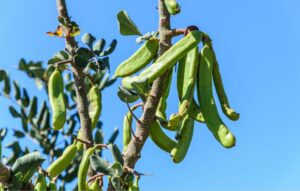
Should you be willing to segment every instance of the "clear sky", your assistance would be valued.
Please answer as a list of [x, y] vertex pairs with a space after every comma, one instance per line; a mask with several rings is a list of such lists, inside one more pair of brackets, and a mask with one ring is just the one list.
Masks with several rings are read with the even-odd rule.
[[[300, 128], [299, 124], [300, 114], [299, 110], [300, 106], [300, 2], [296, 0], [230, 0], [226, 1], [178, 0], [182, 7], [182, 14], [172, 17], [172, 27], [184, 27], [190, 25], [196, 25], [212, 37], [219, 61], [225, 87], [232, 106], [242, 115], [238, 122], [232, 122], [221, 116], [237, 137], [237, 143], [235, 148], [228, 150], [221, 147], [208, 130], [205, 125], [197, 123], [188, 155], [182, 163], [175, 165], [168, 154], [158, 149], [149, 139], [142, 152], [142, 157], [135, 168], [141, 172], [153, 173], [153, 176], [142, 177], [140, 182], [141, 190], [151, 191], [158, 190], [182, 191], [186, 190], [203, 191], [300, 191]], [[43, 98], [43, 92], [39, 91], [31, 80], [26, 79], [25, 75], [15, 69], [19, 60], [22, 56], [28, 60], [41, 60], [46, 62], [53, 54], [64, 47], [64, 40], [47, 36], [44, 32], [55, 29], [57, 25], [57, 14], [55, 1], [28, 0], [24, 1], [8, 0], [0, 0], [0, 25], [0, 67], [6, 69], [13, 78], [18, 80], [22, 86], [28, 88], [31, 95], [38, 95]], [[140, 46], [135, 43], [135, 37], [123, 37], [118, 32], [116, 15], [120, 10], [125, 9], [143, 33], [157, 29], [158, 17], [156, 7], [157, 1], [125, 0], [105, 1], [99, 0], [73, 1], [68, 2], [70, 16], [80, 25], [82, 32], [89, 32], [98, 38], [102, 37], [109, 41], [115, 38], [119, 41], [116, 51], [110, 56], [112, 72], [120, 62], [130, 56]], [[103, 96], [103, 111], [101, 119], [104, 123], [104, 130], [106, 135], [110, 134], [115, 126], [121, 128], [123, 117], [126, 111], [126, 106], [118, 98], [116, 94], [120, 79], [110, 88], [105, 90]], [[21, 128], [18, 119], [13, 121], [7, 109], [8, 103], [5, 99], [0, 97], [0, 127]], [[177, 93], [173, 85], [169, 102], [168, 113], [175, 112], [178, 104]], [[116, 143], [121, 146], [121, 136]], [[28, 141], [23, 144], [35, 144]], [[12, 140], [11, 135], [6, 143]], [[10, 154], [4, 149], [4, 154]]]

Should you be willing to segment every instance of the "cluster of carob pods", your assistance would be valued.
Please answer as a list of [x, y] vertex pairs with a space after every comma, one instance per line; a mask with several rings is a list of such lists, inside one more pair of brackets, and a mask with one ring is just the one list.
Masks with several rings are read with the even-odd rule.
[[[198, 30], [194, 25], [186, 29], [185, 36], [165, 52], [164, 54], [157, 58], [159, 46], [159, 40], [155, 35], [150, 38], [129, 58], [120, 64], [116, 70], [115, 77], [122, 77], [122, 89], [136, 93], [142, 97], [147, 97], [152, 84], [156, 79], [165, 74], [164, 91], [160, 99], [156, 114], [156, 120], [150, 128], [150, 137], [157, 146], [163, 150], [171, 154], [172, 160], [176, 163], [181, 162], [186, 155], [192, 139], [195, 121], [205, 123], [214, 136], [224, 147], [229, 148], [235, 145], [235, 137], [224, 123], [219, 115], [213, 93], [213, 86], [214, 86], [224, 114], [230, 119], [235, 121], [239, 119], [239, 114], [234, 111], [230, 106], [223, 85], [217, 59], [212, 44], [210, 37], [206, 34]], [[66, 121], [66, 107], [64, 99], [64, 82], [60, 70], [57, 68], [50, 77], [48, 86], [50, 103], [52, 110], [52, 126], [54, 130], [58, 130], [62, 129]], [[54, 178], [63, 172], [70, 164], [76, 155], [77, 152], [83, 149], [81, 142], [76, 141], [68, 146], [60, 157], [48, 167], [46, 171], [49, 177]], [[91, 156], [97, 148], [97, 145], [90, 148], [85, 151], [78, 172], [78, 190], [100, 190], [98, 178], [91, 186], [87, 186], [86, 179]], [[101, 111], [101, 95], [97, 86], [92, 86], [89, 91], [88, 95], [89, 105], [89, 113], [92, 129], [96, 127]], [[173, 69], [178, 62], [177, 73], [177, 87], [179, 102], [179, 107], [178, 112], [171, 114], [168, 119], [166, 114], [167, 104], [167, 100], [169, 93], [172, 80]], [[138, 106], [134, 106], [124, 117], [123, 132], [123, 151], [125, 151], [131, 139], [132, 131], [133, 112]], [[38, 177], [35, 190], [56, 190], [55, 184], [51, 181], [47, 187], [45, 177], [42, 175]], [[180, 8], [176, 1], [172, 0], [165, 0], [166, 6], [170, 14], [176, 14], [180, 12]], [[170, 138], [162, 129], [161, 127], [171, 131], [176, 131], [175, 139]], [[130, 189], [133, 190], [138, 190], [137, 180]], [[203, 46], [199, 52], [198, 44], [202, 42]], [[80, 130], [77, 136], [79, 140], [82, 135]], [[197, 102], [194, 96], [195, 89], [197, 93]], [[145, 67], [153, 61], [151, 65], [146, 68]], [[137, 75], [133, 76], [131, 75], [141, 72]]]
[[[194, 127], [194, 121], [205, 123], [214, 136], [224, 147], [229, 148], [235, 146], [235, 137], [221, 119], [218, 112], [213, 95], [213, 82], [224, 114], [231, 120], [239, 120], [239, 115], [230, 106], [224, 89], [215, 53], [212, 46], [212, 42], [208, 35], [200, 31], [195, 26], [187, 27], [185, 36], [170, 48], [162, 55], [159, 58], [155, 59], [159, 46], [159, 40], [154, 36], [147, 41], [129, 58], [118, 66], [115, 73], [116, 77], [123, 77], [122, 84], [122, 88], [130, 91], [134, 91], [141, 95], [147, 96], [149, 88], [154, 81], [163, 74], [167, 75], [164, 86], [164, 91], [159, 103], [156, 113], [156, 120], [150, 128], [150, 137], [157, 146], [163, 150], [170, 153], [174, 162], [178, 163], [183, 160], [188, 150], [193, 135]], [[173, 69], [178, 62], [177, 75], [177, 88], [179, 100], [179, 107], [178, 112], [173, 114], [167, 119], [166, 115], [167, 101], [171, 84]], [[125, 150], [131, 138], [132, 112], [128, 112], [124, 119], [124, 135], [123, 140]], [[167, 136], [163, 131], [161, 127], [171, 131], [177, 131], [176, 135], [174, 140]], [[147, 66], [153, 60], [152, 64], [137, 75], [131, 76]], [[197, 89], [198, 104], [194, 97], [194, 90]], [[203, 46], [199, 53], [198, 45], [202, 40]]]

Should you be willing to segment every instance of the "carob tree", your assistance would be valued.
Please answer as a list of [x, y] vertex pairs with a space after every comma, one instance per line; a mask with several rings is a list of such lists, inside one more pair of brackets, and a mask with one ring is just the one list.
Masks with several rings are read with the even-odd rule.
[[[142, 34], [131, 19], [126, 11], [120, 11], [117, 16], [120, 33], [124, 35], [137, 35], [137, 43], [145, 42], [135, 53], [118, 66], [112, 79], [108, 77], [109, 63], [108, 55], [114, 51], [117, 41], [113, 40], [108, 48], [104, 49], [105, 43], [104, 38], [97, 41], [95, 37], [88, 33], [82, 35], [82, 41], [87, 47], [81, 47], [74, 37], [79, 34], [80, 30], [76, 22], [71, 20], [68, 14], [65, 0], [57, 0], [58, 18], [59, 24], [56, 30], [47, 35], [64, 38], [66, 43], [65, 49], [57, 53], [48, 62], [48, 67], [44, 67], [41, 62], [27, 62], [22, 59], [19, 64], [19, 69], [35, 80], [39, 86], [44, 87], [49, 97], [51, 112], [49, 111], [48, 102], [44, 101], [38, 113], [38, 98], [29, 96], [26, 89], [20, 87], [17, 82], [13, 80], [14, 96], [10, 96], [11, 88], [10, 78], [4, 70], [0, 70], [0, 82], [4, 81], [4, 87], [1, 95], [12, 101], [18, 109], [13, 106], [8, 107], [13, 117], [22, 119], [22, 131], [14, 130], [14, 135], [19, 138], [30, 137], [41, 145], [43, 153], [51, 156], [51, 164], [45, 169], [41, 168], [45, 158], [38, 152], [23, 151], [17, 141], [7, 146], [13, 150], [13, 155], [7, 159], [5, 165], [0, 161], [0, 189], [15, 189], [56, 190], [61, 182], [59, 190], [64, 190], [66, 183], [78, 178], [76, 189], [81, 190], [103, 190], [103, 177], [108, 176], [107, 190], [139, 190], [138, 182], [141, 176], [146, 174], [137, 172], [134, 168], [136, 163], [141, 157], [142, 149], [148, 137], [161, 149], [170, 154], [173, 162], [178, 163], [184, 159], [188, 151], [193, 135], [195, 122], [204, 123], [216, 139], [223, 147], [228, 148], [235, 146], [236, 139], [220, 117], [213, 94], [213, 87], [215, 87], [223, 113], [230, 119], [234, 121], [239, 119], [239, 114], [231, 108], [224, 89], [216, 54], [213, 48], [211, 38], [196, 26], [190, 26], [178, 29], [171, 29], [170, 16], [181, 13], [180, 7], [176, 0], [158, 0], [159, 26], [157, 32]], [[118, 134], [117, 129], [105, 144], [99, 118], [102, 110], [101, 91], [115, 82], [118, 77], [123, 79], [119, 87], [118, 96], [128, 107], [128, 112], [124, 115], [123, 132], [123, 153], [114, 142]], [[174, 71], [176, 66], [177, 89], [179, 104], [179, 109], [168, 117], [166, 113], [168, 97]], [[102, 148], [108, 148], [112, 154], [113, 162], [107, 161], [102, 158], [101, 152]], [[62, 148], [56, 148], [60, 136], [69, 137]], [[171, 40], [174, 36], [184, 36], [172, 46]], [[135, 115], [134, 111], [141, 107], [143, 112], [140, 118]], [[174, 138], [168, 136], [163, 129], [174, 132]], [[4, 138], [6, 131], [2, 128], [0, 139]], [[31, 182], [33, 175], [37, 177], [35, 183]], [[80, 129], [75, 134], [77, 126], [79, 122]], [[64, 128], [66, 122], [69, 126], [68, 130]], [[66, 80], [62, 76], [63, 72], [67, 75]], [[133, 124], [136, 120], [136, 126], [134, 131]], [[95, 133], [93, 138], [93, 129]]]

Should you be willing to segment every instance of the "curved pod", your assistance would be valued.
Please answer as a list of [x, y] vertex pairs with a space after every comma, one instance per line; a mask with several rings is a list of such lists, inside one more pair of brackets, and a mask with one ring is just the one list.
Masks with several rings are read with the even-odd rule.
[[207, 126], [216, 138], [224, 147], [229, 148], [235, 146], [235, 138], [234, 136], [223, 122], [220, 117], [218, 113], [214, 98], [213, 99], [212, 80], [213, 57], [213, 53], [209, 47], [206, 44], [201, 51], [200, 64], [198, 72], [197, 91], [199, 101], [200, 105], [203, 110], [203, 115]]
[[151, 62], [151, 61], [156, 55], [158, 51], [159, 45], [158, 47], [159, 41], [157, 38], [151, 38], [144, 43], [131, 57], [121, 63], [117, 68], [114, 75], [117, 77], [124, 77], [129, 76], [137, 72], [143, 68]]
[[69, 166], [75, 157], [77, 152], [77, 148], [75, 144], [72, 144], [67, 147], [66, 148], [62, 155], [49, 166], [46, 171], [47, 171], [50, 176], [51, 177], [53, 178], [60, 174], [63, 171]]

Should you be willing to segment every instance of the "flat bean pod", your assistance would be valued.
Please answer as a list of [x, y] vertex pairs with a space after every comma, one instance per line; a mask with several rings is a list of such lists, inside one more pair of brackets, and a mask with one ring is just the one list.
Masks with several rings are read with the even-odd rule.
[[169, 13], [172, 15], [176, 15], [176, 14], [180, 13], [180, 7], [176, 0], [164, 0], [165, 2], [165, 4]]
[[161, 118], [165, 120], [167, 120], [166, 112], [167, 104], [167, 99], [169, 95], [171, 85], [172, 81], [173, 72], [172, 68], [169, 72], [168, 70], [168, 74], [167, 76], [164, 85], [164, 89], [163, 94], [160, 99], [157, 109], [156, 114], [156, 116]]
[[91, 185], [90, 188], [91, 191], [102, 191], [102, 187], [99, 185], [99, 181], [100, 181], [98, 177]]
[[92, 130], [93, 129], [94, 129], [98, 123], [102, 108], [101, 98], [101, 94], [99, 89], [98, 86], [94, 86], [96, 85], [92, 86], [88, 93], [89, 107], [89, 115], [91, 119]]
[[51, 182], [48, 183], [47, 188], [48, 191], [57, 191], [57, 188], [55, 183], [51, 181]]
[[165, 151], [170, 153], [172, 149], [176, 146], [176, 142], [170, 138], [164, 133], [159, 124], [156, 120], [152, 125], [149, 130], [149, 135], [153, 142], [160, 148]]
[[66, 107], [64, 99], [64, 84], [62, 76], [59, 70], [57, 68], [51, 75], [49, 79], [48, 91], [49, 95], [49, 99], [52, 110], [52, 125], [54, 130], [58, 130], [62, 129], [65, 123], [66, 119]]
[[217, 60], [216, 55], [211, 45], [211, 49], [213, 53], [214, 64], [212, 69], [214, 85], [219, 99], [223, 113], [230, 119], [234, 121], [238, 120], [239, 118], [239, 113], [236, 112], [231, 108], [224, 88], [222, 79], [221, 74], [219, 69], [219, 65]]
[[189, 33], [183, 38], [176, 43], [157, 59], [154, 64], [153, 64], [147, 68], [137, 76], [131, 77], [127, 77], [122, 80], [123, 87], [125, 87], [128, 89], [133, 89], [135, 88], [131, 85], [134, 83], [136, 88], [139, 88], [142, 92], [143, 90], [145, 85], [149, 86], [152, 82], [174, 66], [178, 60], [179, 60], [183, 57], [192, 49], [197, 46], [202, 39], [202, 32], [195, 30]]
[[150, 63], [157, 53], [158, 49], [158, 44], [159, 40], [156, 38], [151, 38], [144, 43], [131, 57], [124, 61], [118, 66], [114, 75], [117, 77], [124, 77], [129, 76], [137, 72], [143, 68]]
[[96, 148], [95, 146], [90, 148], [89, 148], [85, 151], [81, 162], [79, 167], [78, 174], [78, 190], [81, 191], [85, 191], [86, 189], [86, 180], [87, 174], [90, 164], [90, 157], [94, 152]]
[[49, 166], [46, 171], [47, 171], [50, 176], [51, 177], [53, 178], [60, 174], [63, 171], [69, 166], [75, 157], [77, 152], [77, 149], [76, 144], [72, 144], [67, 147], [66, 148], [62, 155]]
[[198, 71], [197, 92], [200, 105], [203, 110], [203, 115], [207, 126], [213, 134], [218, 141], [225, 147], [229, 148], [235, 146], [235, 138], [234, 136], [223, 122], [220, 117], [218, 113], [214, 98], [213, 99], [212, 80], [212, 70], [214, 62], [213, 61], [213, 53], [209, 47], [209, 46], [205, 45], [201, 51], [200, 55], [200, 65]]
[[203, 115], [202, 110], [198, 104], [197, 104], [195, 99], [193, 98], [191, 102], [191, 104], [189, 108], [188, 115], [194, 119], [195, 120], [202, 123], [206, 123], [205, 122]]
[[178, 163], [182, 161], [185, 157], [188, 151], [192, 138], [194, 130], [194, 119], [189, 116], [187, 114], [183, 120], [181, 127], [180, 132], [177, 136], [178, 138], [178, 142], [174, 148], [172, 149], [171, 154], [172, 158], [174, 163]]

